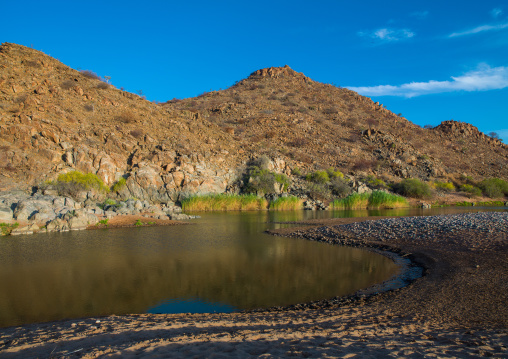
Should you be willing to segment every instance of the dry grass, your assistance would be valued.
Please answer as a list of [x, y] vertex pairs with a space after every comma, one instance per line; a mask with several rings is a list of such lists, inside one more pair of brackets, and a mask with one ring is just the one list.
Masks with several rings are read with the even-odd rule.
[[277, 200], [270, 202], [269, 209], [278, 211], [283, 210], [299, 210], [303, 208], [303, 200], [293, 196], [290, 196], [286, 197], [282, 197], [277, 199]]
[[265, 198], [254, 195], [238, 195], [218, 194], [212, 195], [194, 196], [182, 200], [181, 204], [184, 211], [235, 211], [258, 210], [266, 210], [268, 206], [268, 202]]
[[116, 117], [116, 120], [121, 122], [124, 123], [133, 123], [137, 121], [137, 117], [133, 112], [129, 110], [126, 110]]

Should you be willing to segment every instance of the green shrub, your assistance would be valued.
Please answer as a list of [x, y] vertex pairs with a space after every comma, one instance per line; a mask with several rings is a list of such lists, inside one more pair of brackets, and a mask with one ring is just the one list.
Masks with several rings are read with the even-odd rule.
[[102, 225], [106, 227], [108, 227], [108, 220], [107, 218], [105, 219], [100, 220], [97, 224], [97, 226]]
[[265, 155], [263, 155], [258, 158], [250, 162], [250, 167], [256, 167], [261, 169], [262, 170], [268, 170], [270, 163], [271, 162], [269, 157]]
[[302, 209], [302, 200], [294, 196], [290, 196], [286, 197], [281, 197], [274, 201], [270, 202], [269, 207], [270, 210], [295, 210]]
[[472, 185], [468, 184], [465, 184], [460, 187], [460, 191], [463, 192], [468, 193], [470, 197], [475, 196], [481, 196], [482, 194], [482, 193], [481, 189]]
[[64, 196], [69, 196], [75, 198], [77, 198], [80, 192], [84, 191], [93, 190], [104, 193], [108, 193], [109, 189], [98, 176], [92, 173], [84, 174], [78, 171], [70, 171], [72, 172], [63, 173], [59, 175], [56, 181], [50, 182], [46, 182], [45, 185], [53, 185], [56, 189], [59, 195]]
[[370, 186], [368, 187], [379, 189], [384, 189], [388, 188], [388, 187], [384, 181], [375, 177], [376, 176], [370, 175], [365, 178], [365, 182]]
[[181, 201], [182, 209], [186, 211], [220, 211], [243, 210], [258, 210], [267, 209], [268, 203], [266, 199], [252, 194], [246, 195], [213, 194], [209, 195], [199, 196], [193, 196], [186, 198]]
[[112, 191], [114, 192], [118, 192], [122, 190], [126, 185], [126, 179], [122, 177], [116, 182], [115, 182], [111, 188]]
[[137, 226], [143, 226], [143, 222], [142, 224], [141, 220], [138, 219], [135, 223], [134, 225]]
[[393, 187], [396, 192], [406, 197], [420, 198], [431, 197], [431, 190], [428, 184], [417, 179], [405, 179], [399, 183], [394, 185]]
[[348, 184], [348, 180], [345, 179], [340, 177], [335, 177], [337, 178], [332, 179], [330, 184], [330, 188], [332, 192], [332, 194], [340, 198], [344, 197], [350, 194], [352, 190], [352, 189]]
[[291, 172], [293, 175], [300, 176], [302, 175], [301, 171], [298, 167], [294, 167], [296, 168], [293, 168]]
[[460, 177], [461, 181], [462, 181], [468, 184], [474, 184], [474, 181], [472, 177], [470, 176], [469, 176], [462, 174]]
[[286, 191], [288, 188], [290, 184], [290, 180], [289, 179], [286, 175], [278, 173], [274, 173], [275, 179], [276, 182], [283, 185], [283, 191]]
[[85, 190], [93, 189], [104, 192], [109, 192], [109, 189], [104, 183], [96, 174], [90, 173], [84, 174], [78, 171], [70, 171], [72, 172], [63, 173], [58, 176], [57, 181], [58, 184], [63, 183], [74, 183], [80, 186]]
[[117, 202], [113, 199], [107, 198], [109, 199], [106, 199], [103, 203], [104, 206], [115, 205], [117, 205]]
[[258, 167], [254, 166], [249, 168], [245, 177], [244, 182], [245, 183], [244, 192], [248, 193], [261, 194], [271, 194], [276, 192], [276, 184], [282, 185], [282, 191], [286, 191], [290, 184], [290, 180], [286, 175], [278, 173], [272, 172], [266, 169], [262, 169]]
[[344, 178], [344, 177], [343, 173], [338, 170], [336, 170], [332, 167], [331, 167], [326, 171], [330, 179], [340, 178]]
[[331, 198], [332, 194], [332, 193], [329, 186], [325, 183], [317, 183], [309, 182], [306, 186], [307, 191], [310, 197], [314, 199], [325, 200]]
[[306, 180], [310, 182], [324, 184], [329, 182], [330, 178], [328, 172], [324, 171], [315, 171], [315, 172], [307, 174], [305, 178]]
[[15, 228], [19, 227], [19, 223], [17, 222], [12, 224], [10, 223], [0, 223], [0, 232], [4, 235], [9, 235]]
[[484, 180], [479, 183], [479, 186], [485, 195], [491, 198], [499, 198], [508, 195], [508, 182], [498, 178], [490, 178]]
[[455, 191], [455, 186], [450, 182], [443, 182], [438, 181], [434, 182], [434, 185], [437, 190], [445, 191], [448, 192]]

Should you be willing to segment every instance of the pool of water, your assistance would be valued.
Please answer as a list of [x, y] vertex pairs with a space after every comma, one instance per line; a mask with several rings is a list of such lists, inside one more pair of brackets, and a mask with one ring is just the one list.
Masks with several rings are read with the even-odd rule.
[[[280, 222], [317, 218], [375, 215], [395, 215], [394, 212], [326, 212], [286, 212], [204, 213], [201, 219], [193, 220], [191, 225], [179, 226], [113, 229], [0, 237], [0, 326], [7, 326], [89, 316], [136, 313], [221, 312], [288, 305], [351, 294], [359, 290], [384, 281], [398, 273], [399, 267], [390, 259], [369, 251], [301, 240], [276, 237], [265, 234], [264, 229], [281, 227]], [[420, 214], [406, 211], [399, 215]]]

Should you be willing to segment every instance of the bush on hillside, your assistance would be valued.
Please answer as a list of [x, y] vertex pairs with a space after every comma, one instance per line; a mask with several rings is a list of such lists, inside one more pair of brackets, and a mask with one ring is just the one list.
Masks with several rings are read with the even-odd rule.
[[455, 191], [455, 186], [450, 182], [443, 182], [437, 181], [435, 182], [434, 183], [434, 187], [438, 190], [448, 192]]
[[338, 177], [333, 179], [332, 179], [330, 183], [330, 187], [333, 194], [334, 195], [340, 198], [348, 196], [352, 192], [352, 188], [349, 185], [347, 180], [343, 178]]
[[255, 167], [256, 167], [262, 170], [268, 170], [269, 168], [270, 162], [271, 162], [269, 157], [265, 155], [263, 155], [252, 161], [250, 163], [250, 167], [254, 168]]
[[340, 178], [344, 178], [344, 176], [342, 172], [338, 170], [335, 170], [335, 168], [331, 167], [326, 170], [328, 171], [326, 171], [330, 179]]
[[84, 174], [78, 171], [70, 171], [72, 172], [63, 173], [58, 176], [57, 181], [52, 184], [54, 184], [59, 195], [64, 196], [70, 196], [76, 199], [80, 192], [92, 190], [96, 190], [97, 192], [108, 193], [109, 189], [100, 178], [96, 175], [92, 173]]
[[417, 179], [405, 179], [398, 184], [394, 184], [393, 187], [396, 193], [400, 194], [407, 197], [420, 198], [425, 198], [431, 196], [431, 190], [428, 184]]
[[102, 81], [102, 78], [95, 73], [95, 72], [88, 70], [81, 70], [80, 73], [84, 76], [88, 78], [97, 80]]
[[126, 185], [126, 179], [122, 177], [116, 182], [115, 182], [111, 188], [112, 191], [117, 192], [121, 191]]
[[268, 194], [272, 194], [278, 192], [276, 188], [282, 186], [282, 191], [286, 191], [290, 184], [290, 180], [286, 175], [272, 172], [267, 169], [262, 169], [256, 166], [248, 168], [247, 174], [244, 179], [244, 193]]
[[329, 183], [330, 179], [328, 172], [324, 171], [316, 171], [306, 175], [305, 179], [310, 182], [322, 184]]
[[468, 184], [465, 184], [460, 187], [460, 191], [468, 194], [468, 197], [472, 197], [476, 196], [478, 197], [482, 195], [482, 193], [481, 189], [472, 185]]
[[508, 195], [508, 182], [504, 180], [497, 178], [491, 178], [483, 180], [479, 184], [480, 188], [485, 195], [491, 198], [499, 198]]
[[388, 187], [384, 181], [375, 177], [376, 176], [370, 175], [364, 179], [364, 180], [370, 188], [383, 189], [389, 188]]
[[320, 183], [308, 182], [306, 186], [307, 194], [308, 192], [309, 197], [315, 200], [327, 200], [332, 198], [332, 193], [328, 185], [326, 184]]
[[298, 167], [294, 167], [296, 168], [293, 168], [291, 172], [293, 174], [291, 175], [300, 176], [302, 175], [301, 171]]

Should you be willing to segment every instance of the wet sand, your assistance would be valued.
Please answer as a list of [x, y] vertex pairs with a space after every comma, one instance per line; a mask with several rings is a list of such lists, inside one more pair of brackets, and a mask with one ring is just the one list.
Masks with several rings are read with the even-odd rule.
[[291, 228], [275, 231], [279, 234], [335, 243], [377, 248], [400, 253], [425, 267], [425, 275], [405, 288], [360, 299], [348, 304], [335, 304], [331, 301], [312, 306], [303, 305], [301, 310], [222, 314], [135, 315], [80, 319], [0, 329], [0, 358], [35, 357], [186, 357], [207, 358], [240, 357], [332, 357], [336, 358], [401, 357], [413, 358], [430, 357], [448, 358], [457, 357], [491, 357], [504, 358], [508, 356], [508, 286], [508, 241], [505, 228], [495, 220], [486, 228], [454, 228], [448, 231], [437, 228], [415, 226], [403, 237], [389, 238], [385, 231], [363, 229], [361, 237], [351, 229], [347, 230], [341, 225], [352, 222], [372, 220], [372, 218], [323, 220], [303, 229]]

